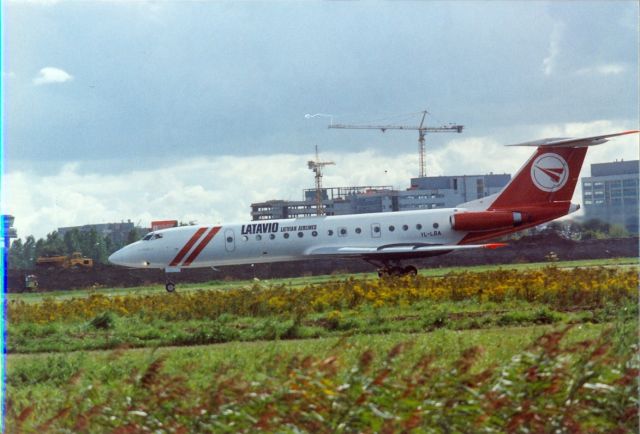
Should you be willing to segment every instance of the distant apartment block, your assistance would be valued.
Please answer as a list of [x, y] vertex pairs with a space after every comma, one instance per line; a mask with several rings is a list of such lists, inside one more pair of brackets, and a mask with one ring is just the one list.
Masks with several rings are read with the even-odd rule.
[[[338, 215], [442, 208], [451, 207], [499, 192], [511, 179], [509, 174], [484, 175], [441, 176], [433, 177], [411, 178], [411, 188], [404, 190], [396, 190], [389, 186], [357, 186], [324, 188], [321, 193], [326, 215]], [[273, 200], [251, 204], [252, 220], [263, 220], [308, 217], [316, 215], [316, 189], [305, 189], [303, 193], [303, 199], [299, 201]]]
[[582, 178], [582, 199], [586, 219], [596, 218], [612, 224], [622, 224], [629, 232], [638, 233], [638, 225], [639, 169], [639, 160], [591, 164], [591, 176]]

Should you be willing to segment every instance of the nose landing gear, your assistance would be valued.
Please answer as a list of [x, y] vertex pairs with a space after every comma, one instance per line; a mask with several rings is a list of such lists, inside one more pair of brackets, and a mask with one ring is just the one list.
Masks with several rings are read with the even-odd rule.
[[166, 279], [165, 288], [167, 292], [171, 293], [175, 292], [176, 288], [176, 284], [174, 282], [169, 276], [174, 273], [180, 272], [182, 270], [178, 267], [166, 267], [164, 270]]
[[174, 292], [176, 288], [176, 287], [175, 283], [169, 279], [167, 279], [165, 286], [166, 291], [170, 293]]

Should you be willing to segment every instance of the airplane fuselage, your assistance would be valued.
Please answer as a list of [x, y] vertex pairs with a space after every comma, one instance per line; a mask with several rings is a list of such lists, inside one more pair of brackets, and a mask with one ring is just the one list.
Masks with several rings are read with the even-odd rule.
[[308, 259], [314, 256], [310, 251], [320, 248], [338, 248], [345, 245], [364, 248], [374, 248], [381, 245], [414, 245], [418, 243], [429, 245], [456, 245], [466, 236], [466, 232], [451, 230], [450, 217], [459, 209], [438, 209], [336, 216], [329, 216], [261, 221], [233, 224], [201, 226], [186, 226], [160, 230], [121, 250], [123, 258], [129, 250], [138, 250], [134, 262], [121, 264], [135, 267], [171, 269], [178, 268], [212, 267], [229, 265], [262, 263]]

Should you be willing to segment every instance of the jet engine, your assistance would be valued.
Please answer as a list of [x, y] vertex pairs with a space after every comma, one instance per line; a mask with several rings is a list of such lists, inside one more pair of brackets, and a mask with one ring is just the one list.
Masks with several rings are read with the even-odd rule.
[[463, 212], [455, 213], [450, 216], [450, 222], [452, 229], [462, 231], [475, 232], [511, 228], [519, 225], [524, 222], [524, 217], [522, 213], [509, 211], [482, 211], [478, 212]]

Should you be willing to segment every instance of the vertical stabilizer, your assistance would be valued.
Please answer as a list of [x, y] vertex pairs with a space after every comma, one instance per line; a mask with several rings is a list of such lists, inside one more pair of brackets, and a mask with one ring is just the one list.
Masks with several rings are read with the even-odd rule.
[[570, 202], [573, 195], [583, 162], [587, 151], [587, 147], [569, 147], [539, 146], [536, 151], [498, 196], [488, 209], [510, 209], [521, 206], [541, 205], [548, 203]]
[[522, 206], [536, 206], [548, 204], [559, 205], [563, 203], [569, 204], [575, 189], [588, 146], [597, 145], [607, 142], [609, 138], [624, 135], [639, 133], [636, 129], [617, 133], [583, 138], [562, 138], [546, 139], [518, 144], [513, 146], [536, 146], [537, 150], [489, 207], [489, 209], [509, 209]]

